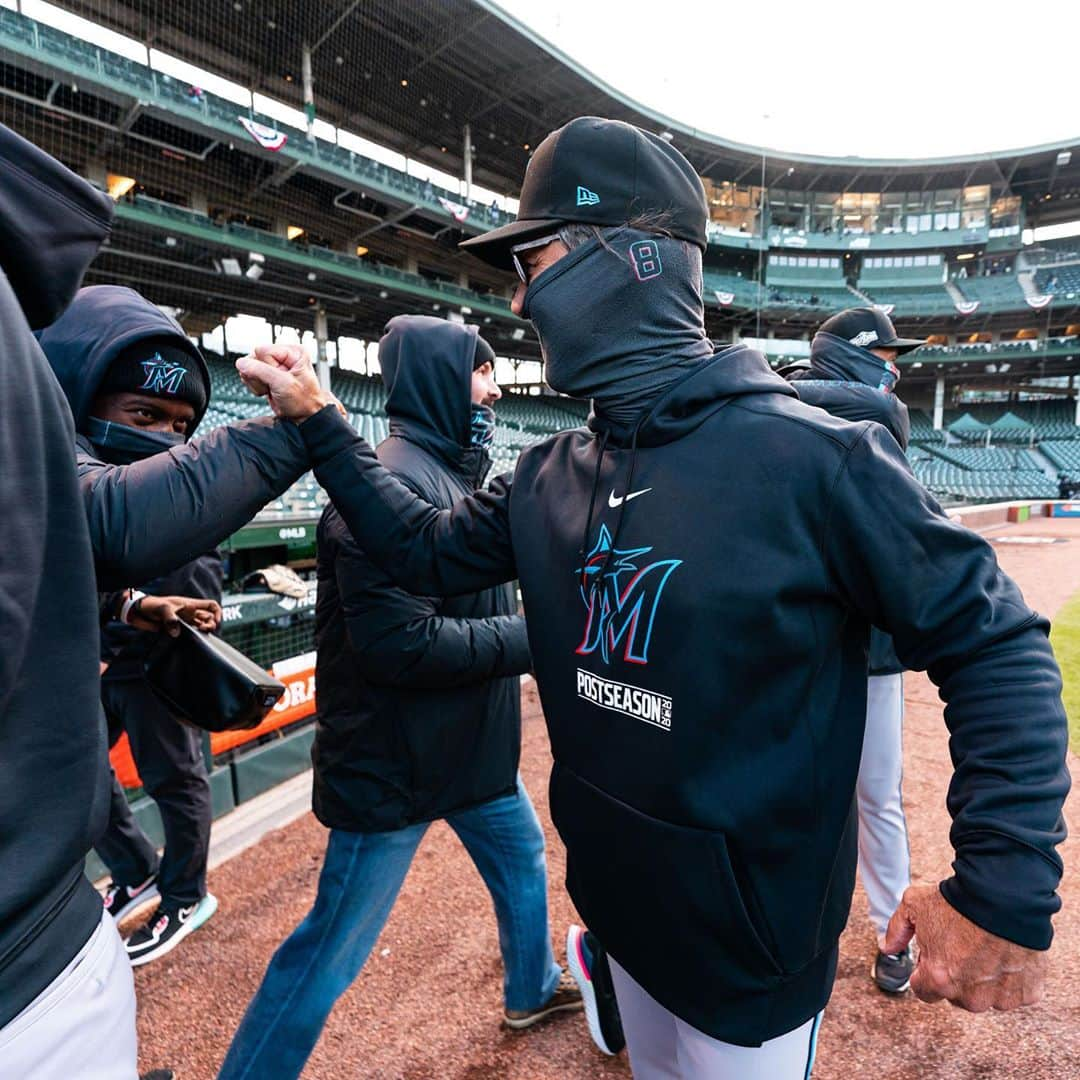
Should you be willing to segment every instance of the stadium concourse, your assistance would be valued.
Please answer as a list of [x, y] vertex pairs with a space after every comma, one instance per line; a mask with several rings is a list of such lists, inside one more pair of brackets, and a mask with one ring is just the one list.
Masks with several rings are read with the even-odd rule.
[[[341, 999], [303, 1076], [312, 1080], [362, 1076], [377, 1080], [548, 1080], [629, 1075], [625, 1056], [608, 1060], [593, 1047], [580, 1016], [557, 1018], [528, 1034], [508, 1033], [498, 1027], [501, 974], [494, 918], [482, 883], [450, 829], [438, 824], [424, 841], [395, 910], [360, 978]], [[1046, 1080], [1070, 1080], [1080, 1074], [1080, 1006], [1076, 992], [1075, 958], [1080, 954], [1080, 827], [1074, 801], [1065, 808], [1071, 836], [1062, 849], [1066, 870], [1045, 999], [1039, 1006], [1006, 1014], [967, 1015], [945, 1004], [923, 1005], [909, 993], [895, 1000], [878, 992], [866, 975], [875, 950], [860, 886], [841, 945], [838, 981], [825, 1017], [815, 1080], [878, 1076], [896, 1080], [979, 1080], [988, 1076]], [[141, 1068], [172, 1067], [180, 1080], [210, 1080], [272, 952], [311, 904], [327, 832], [307, 814], [210, 872], [210, 885], [224, 913], [168, 958], [137, 971]], [[910, 824], [914, 880], [932, 883], [947, 874], [950, 858], [945, 793], [951, 770], [940, 700], [924, 675], [906, 680], [904, 797]], [[1003, 566], [1018, 581], [1031, 605], [1051, 616], [1080, 588], [1080, 519], [1039, 519], [987, 528]], [[558, 938], [575, 916], [562, 885], [564, 852], [547, 814], [546, 782], [551, 758], [534, 686], [525, 686], [522, 772], [547, 833], [552, 924]]]

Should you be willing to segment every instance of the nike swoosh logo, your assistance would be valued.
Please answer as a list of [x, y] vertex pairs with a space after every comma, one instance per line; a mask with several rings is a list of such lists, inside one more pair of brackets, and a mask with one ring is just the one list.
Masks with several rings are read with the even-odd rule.
[[624, 501], [628, 502], [652, 490], [651, 487], [630, 493], [623, 497], [617, 497], [613, 489], [609, 495], [608, 504], [610, 508], [615, 509], [619, 507]]

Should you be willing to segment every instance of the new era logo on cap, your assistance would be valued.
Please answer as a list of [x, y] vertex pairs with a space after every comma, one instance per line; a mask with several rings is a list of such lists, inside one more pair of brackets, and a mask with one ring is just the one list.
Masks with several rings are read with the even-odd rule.
[[594, 192], [587, 188], [582, 186], [578, 186], [576, 196], [576, 206], [592, 206], [600, 203], [600, 197]]
[[859, 332], [856, 336], [850, 339], [851, 344], [861, 347], [866, 347], [878, 340], [879, 336], [876, 330], [864, 330]]

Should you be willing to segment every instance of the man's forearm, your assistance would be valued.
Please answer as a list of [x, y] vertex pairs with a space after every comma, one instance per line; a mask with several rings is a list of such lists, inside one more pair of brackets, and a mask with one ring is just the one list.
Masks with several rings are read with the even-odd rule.
[[410, 592], [428, 595], [463, 595], [516, 578], [508, 524], [509, 489], [503, 484], [493, 493], [483, 492], [459, 502], [452, 511], [439, 510], [418, 497], [381, 465], [373, 451], [330, 406], [300, 426], [316, 474], [356, 541], [374, 563]]
[[218, 544], [249, 521], [265, 504], [285, 491], [309, 466], [305, 444], [294, 424], [261, 418], [216, 430], [207, 437], [128, 466], [111, 466], [87, 458], [79, 461], [80, 482], [89, 521], [99, 588], [118, 588], [168, 572]]
[[1061, 907], [1056, 891], [1063, 865], [1055, 847], [1066, 837], [1061, 808], [1070, 783], [1066, 766], [1067, 724], [1060, 698], [1061, 678], [1046, 635], [1046, 622], [1041, 619], [984, 648], [946, 675], [931, 670], [940, 680], [955, 770], [947, 802], [954, 820], [950, 836], [956, 852], [955, 876], [942, 884], [942, 892], [952, 905], [985, 930], [1029, 948], [1047, 949], [1052, 935], [1050, 916]]

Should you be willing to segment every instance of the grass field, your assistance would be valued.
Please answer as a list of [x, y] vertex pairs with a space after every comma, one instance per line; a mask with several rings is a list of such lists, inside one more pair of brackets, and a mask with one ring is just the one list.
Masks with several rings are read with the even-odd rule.
[[1069, 720], [1070, 746], [1074, 752], [1080, 753], [1080, 593], [1076, 593], [1054, 617], [1051, 637], [1053, 646], [1062, 671], [1064, 686], [1063, 697]]

